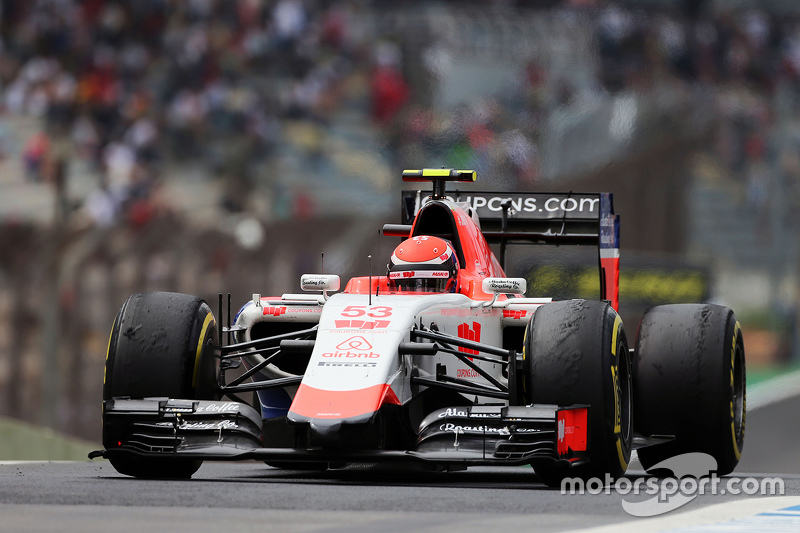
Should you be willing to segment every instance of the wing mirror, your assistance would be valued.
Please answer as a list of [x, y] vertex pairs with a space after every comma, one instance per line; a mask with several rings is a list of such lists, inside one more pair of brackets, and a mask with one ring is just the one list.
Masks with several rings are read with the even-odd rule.
[[485, 278], [482, 282], [482, 288], [483, 292], [489, 293], [493, 294], [493, 299], [489, 302], [483, 305], [488, 307], [494, 304], [500, 294], [525, 294], [527, 287], [527, 282], [525, 278]]
[[328, 290], [337, 291], [340, 289], [340, 277], [337, 275], [305, 274], [301, 276], [301, 289], [304, 291], [322, 291], [325, 298], [328, 298], [327, 292]]

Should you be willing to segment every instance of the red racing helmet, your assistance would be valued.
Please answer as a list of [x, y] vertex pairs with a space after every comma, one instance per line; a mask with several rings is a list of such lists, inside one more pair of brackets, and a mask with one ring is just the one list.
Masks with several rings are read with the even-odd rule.
[[421, 292], [452, 292], [456, 290], [458, 267], [458, 261], [453, 248], [449, 241], [438, 237], [428, 236], [415, 236], [401, 243], [393, 252], [388, 267], [388, 280], [390, 288], [400, 291]]

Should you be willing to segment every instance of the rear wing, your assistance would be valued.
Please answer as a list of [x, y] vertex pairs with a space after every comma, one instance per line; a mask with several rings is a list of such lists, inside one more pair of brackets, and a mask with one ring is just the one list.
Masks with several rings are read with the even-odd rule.
[[[479, 218], [482, 232], [487, 242], [500, 245], [500, 261], [504, 266], [506, 245], [513, 244], [585, 245], [597, 246], [599, 259], [601, 299], [608, 300], [617, 311], [619, 306], [619, 216], [614, 213], [612, 193], [512, 193], [447, 191], [446, 195], [449, 200], [467, 204]], [[402, 214], [403, 224], [411, 224], [424, 201], [430, 196], [431, 192], [411, 190], [403, 190], [402, 195]]]

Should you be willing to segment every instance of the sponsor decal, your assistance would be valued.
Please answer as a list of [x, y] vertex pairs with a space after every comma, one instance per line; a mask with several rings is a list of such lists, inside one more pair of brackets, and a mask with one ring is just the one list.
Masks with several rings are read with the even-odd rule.
[[238, 412], [240, 405], [235, 402], [228, 402], [221, 404], [212, 404], [204, 406], [199, 406], [196, 412]]
[[239, 427], [238, 423], [228, 420], [223, 420], [216, 423], [196, 422], [192, 422], [184, 421], [179, 427], [179, 429], [188, 430], [211, 430], [234, 429]]
[[380, 354], [371, 351], [373, 347], [367, 340], [360, 336], [353, 336], [336, 346], [336, 351], [322, 353], [322, 357], [329, 358], [344, 358], [348, 359], [357, 358], [379, 358]]
[[563, 212], [570, 213], [575, 212], [583, 214], [597, 214], [600, 200], [596, 197], [552, 197], [545, 199], [541, 197], [520, 197], [496, 196], [492, 197], [478, 196], [468, 196], [459, 200], [468, 202], [473, 209], [487, 209], [492, 212], [501, 212], [503, 202], [509, 201], [511, 211], [523, 213], [550, 213]]
[[371, 351], [369, 352], [338, 351], [333, 352], [328, 352], [322, 353], [322, 357], [329, 358], [379, 358], [380, 354]]
[[[457, 329], [458, 337], [469, 341], [480, 342], [481, 336], [481, 323], [473, 322], [472, 328], [469, 324], [465, 323], [460, 324]], [[461, 347], [459, 347], [459, 351], [465, 353], [472, 355], [477, 355], [479, 351]]]
[[350, 367], [376, 367], [378, 363], [373, 362], [347, 361], [325, 361], [317, 363], [319, 367], [343, 367], [345, 366]]
[[162, 410], [163, 412], [178, 413], [194, 413], [193, 407], [189, 406], [188, 407], [180, 406], [174, 406], [166, 405]]
[[[510, 217], [532, 220], [544, 220], [561, 218], [576, 219], [598, 219], [604, 210], [601, 206], [601, 195], [596, 193], [572, 193], [568, 194], [546, 193], [506, 193], [502, 194], [486, 193], [451, 193], [446, 196], [448, 200], [466, 204], [474, 210], [481, 219], [499, 219], [504, 204], [508, 202]], [[404, 206], [413, 201], [417, 191], [403, 190]], [[469, 218], [458, 216], [455, 221], [460, 225], [469, 224]], [[412, 213], [405, 213], [402, 223], [409, 223], [413, 221]], [[610, 204], [610, 199], [603, 202], [603, 204]]]
[[[235, 429], [239, 427], [238, 424], [230, 420], [223, 420], [216, 422], [189, 422], [185, 420], [180, 423], [177, 428], [181, 430], [212, 430]], [[171, 427], [174, 425], [170, 422], [159, 422], [156, 426], [167, 427]]]
[[501, 418], [501, 413], [471, 413], [466, 410], [457, 408], [448, 408], [442, 412], [437, 415], [439, 418], [452, 417], [484, 418]]
[[354, 350], [371, 350], [373, 347], [364, 337], [360, 336], [354, 336], [350, 338], [337, 345], [337, 350], [353, 349]]
[[368, 329], [370, 330], [386, 328], [390, 325], [390, 320], [377, 320], [373, 321], [355, 320], [335, 320], [335, 328], [345, 328]]
[[417, 270], [415, 271], [409, 271], [389, 272], [389, 278], [392, 279], [426, 278], [445, 278], [449, 277], [450, 273], [449, 271], [438, 270], [434, 271], [421, 271]]
[[[457, 378], [474, 378], [479, 376], [478, 372], [473, 369], [469, 368], [463, 368], [461, 369], [457, 369]], [[478, 352], [473, 352], [476, 353]]]
[[488, 288], [493, 292], [500, 293], [513, 293], [520, 292], [522, 288], [521, 282], [515, 279], [505, 279], [493, 278], [487, 281]]
[[469, 417], [469, 411], [456, 408], [447, 408], [446, 410], [438, 414], [438, 418], [442, 418], [450, 416], [457, 417]]
[[339, 290], [340, 286], [340, 280], [339, 276], [335, 275], [307, 274], [301, 276], [301, 286], [303, 290]]
[[503, 309], [503, 318], [522, 319], [526, 318], [528, 312], [523, 310], [513, 310]]
[[489, 433], [501, 435], [510, 435], [511, 433], [508, 427], [496, 427], [481, 425], [474, 426], [453, 424], [454, 423], [446, 423], [439, 426], [440, 431], [449, 432], [453, 432], [457, 434], [461, 433], [461, 434], [465, 433], [480, 434]]
[[285, 314], [287, 309], [286, 307], [282, 307], [264, 306], [262, 313], [264, 316], [271, 315], [276, 317]]

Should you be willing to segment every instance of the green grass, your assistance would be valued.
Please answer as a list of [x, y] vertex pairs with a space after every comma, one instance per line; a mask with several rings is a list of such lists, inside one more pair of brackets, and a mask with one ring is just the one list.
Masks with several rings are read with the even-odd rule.
[[796, 370], [800, 370], [800, 362], [788, 365], [773, 365], [762, 367], [747, 368], [747, 386], [750, 387], [768, 380]]
[[0, 417], [0, 461], [21, 461], [25, 460], [38, 461], [83, 461], [88, 460], [87, 456], [90, 451], [101, 448], [101, 444], [84, 441], [63, 435], [49, 429], [36, 426], [13, 419]]

